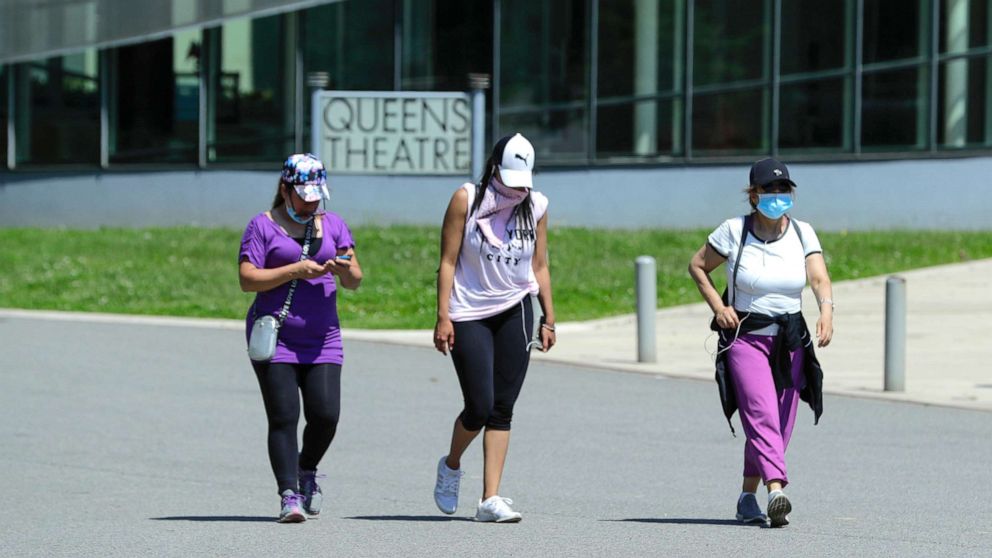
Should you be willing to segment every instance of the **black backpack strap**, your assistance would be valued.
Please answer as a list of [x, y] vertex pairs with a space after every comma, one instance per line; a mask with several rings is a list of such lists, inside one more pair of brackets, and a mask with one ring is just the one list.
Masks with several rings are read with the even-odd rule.
[[734, 268], [732, 274], [732, 288], [730, 294], [728, 305], [733, 308], [736, 294], [736, 279], [740, 260], [750, 227], [752, 218], [750, 214], [743, 217], [742, 232], [739, 243], [739, 246], [736, 258], [734, 262]]
[[806, 245], [799, 224], [799, 222], [794, 219], [790, 217], [790, 222], [793, 229], [795, 229], [796, 233], [800, 240], [805, 258], [807, 255]]

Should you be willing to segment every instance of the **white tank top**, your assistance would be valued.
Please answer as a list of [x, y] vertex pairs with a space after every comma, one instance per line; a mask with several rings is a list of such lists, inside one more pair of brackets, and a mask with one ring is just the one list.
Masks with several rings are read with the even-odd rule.
[[476, 226], [476, 215], [471, 212], [475, 194], [475, 184], [467, 183], [462, 186], [468, 194], [468, 211], [461, 248], [455, 270], [453, 285], [449, 301], [449, 318], [455, 322], [483, 319], [500, 313], [518, 303], [529, 294], [537, 294], [539, 289], [532, 267], [536, 238], [536, 223], [546, 214], [548, 199], [543, 194], [531, 190], [531, 196], [534, 220], [534, 231], [518, 229], [514, 218], [507, 218], [513, 211], [504, 211], [492, 218], [493, 232], [500, 236], [504, 245], [499, 250], [486, 242]]

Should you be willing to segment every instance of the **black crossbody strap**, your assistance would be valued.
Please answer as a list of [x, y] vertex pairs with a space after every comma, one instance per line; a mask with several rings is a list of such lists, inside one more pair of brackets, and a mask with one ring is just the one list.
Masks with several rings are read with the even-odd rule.
[[[278, 316], [278, 322], [281, 328], [288, 313], [297, 284], [298, 279], [292, 279], [290, 285], [286, 300]], [[314, 220], [312, 219], [307, 224], [305, 232], [305, 238], [300, 259], [302, 261], [309, 258], [309, 249], [314, 226]]]

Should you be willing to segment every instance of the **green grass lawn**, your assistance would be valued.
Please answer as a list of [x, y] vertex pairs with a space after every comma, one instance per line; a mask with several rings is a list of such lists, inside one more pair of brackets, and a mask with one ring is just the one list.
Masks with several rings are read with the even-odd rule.
[[[242, 318], [253, 296], [239, 291], [236, 260], [241, 230], [187, 228], [107, 229], [91, 231], [44, 229], [0, 229], [0, 307], [227, 318]], [[634, 259], [639, 255], [653, 255], [658, 263], [658, 294], [660, 307], [700, 301], [698, 294], [685, 269], [691, 255], [704, 242], [708, 231], [645, 230], [623, 231], [561, 228], [550, 231], [549, 246], [556, 310], [559, 321], [574, 321], [634, 312]], [[384, 228], [360, 227], [353, 230], [365, 278], [360, 290], [343, 292], [339, 306], [346, 327], [369, 328], [432, 328], [435, 312], [435, 272], [438, 262], [438, 230], [434, 227], [397, 226]], [[822, 233], [820, 237], [834, 281], [884, 274], [907, 269], [992, 257], [992, 232], [911, 232]], [[722, 286], [722, 268], [713, 275]]]

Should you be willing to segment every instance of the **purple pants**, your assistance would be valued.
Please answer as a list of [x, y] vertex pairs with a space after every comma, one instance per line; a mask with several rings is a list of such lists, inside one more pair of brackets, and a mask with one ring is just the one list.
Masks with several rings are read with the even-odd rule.
[[768, 358], [773, 346], [774, 336], [742, 334], [728, 351], [728, 365], [733, 381], [742, 424], [746, 437], [743, 476], [748, 477], [761, 477], [766, 484], [777, 479], [784, 486], [788, 484], [785, 460], [785, 453], [793, 430], [799, 399], [799, 393], [804, 385], [803, 369], [804, 353], [801, 349], [791, 352], [793, 388], [788, 388], [777, 394]]

